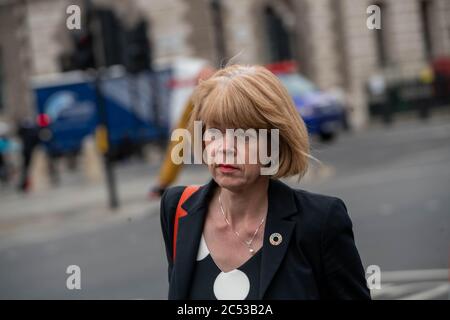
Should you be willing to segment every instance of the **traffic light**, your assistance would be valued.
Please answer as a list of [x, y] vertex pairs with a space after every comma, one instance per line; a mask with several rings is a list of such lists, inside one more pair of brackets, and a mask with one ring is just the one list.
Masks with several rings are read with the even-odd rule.
[[86, 31], [88, 32], [83, 32], [79, 34], [74, 34], [74, 45], [75, 43], [74, 50], [72, 56], [72, 63], [75, 68], [83, 70], [97, 67], [96, 66], [93, 44], [93, 37], [90, 31]]
[[93, 38], [91, 33], [83, 31], [84, 32], [74, 32], [70, 34], [72, 42], [72, 47], [71, 51], [67, 51], [62, 53], [59, 57], [60, 67], [63, 72], [67, 71], [78, 70], [84, 70], [96, 67], [93, 44]]
[[142, 20], [133, 27], [125, 32], [125, 44], [124, 48], [125, 54], [125, 66], [128, 72], [132, 73], [136, 73], [145, 70], [152, 70], [151, 61], [151, 48], [149, 40], [147, 34], [147, 30], [148, 26], [146, 22]]
[[114, 65], [124, 65], [129, 73], [137, 73], [144, 70], [152, 70], [152, 55], [150, 42], [147, 35], [148, 23], [144, 20], [142, 20], [129, 29], [125, 29], [123, 25], [111, 9], [91, 7], [86, 15], [84, 27], [80, 30], [71, 32], [72, 42], [72, 51], [64, 53], [59, 57], [62, 71], [79, 70], [84, 70], [92, 68], [106, 67]]
[[100, 26], [97, 36], [100, 40], [102, 47], [101, 49], [102, 59], [96, 63], [101, 65], [107, 67], [114, 65], [124, 64], [123, 52], [124, 42], [124, 32], [122, 24], [114, 12], [111, 9], [95, 8], [92, 19], [95, 19]]

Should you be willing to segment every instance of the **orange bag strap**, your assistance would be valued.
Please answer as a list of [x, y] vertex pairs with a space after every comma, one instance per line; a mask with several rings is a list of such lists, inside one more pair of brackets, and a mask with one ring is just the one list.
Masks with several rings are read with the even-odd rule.
[[175, 218], [174, 223], [173, 244], [173, 261], [175, 261], [176, 253], [176, 245], [178, 230], [178, 221], [180, 217], [183, 217], [187, 215], [187, 211], [182, 208], [183, 203], [194, 193], [197, 191], [200, 186], [194, 185], [190, 185], [185, 188], [179, 200], [176, 210]]

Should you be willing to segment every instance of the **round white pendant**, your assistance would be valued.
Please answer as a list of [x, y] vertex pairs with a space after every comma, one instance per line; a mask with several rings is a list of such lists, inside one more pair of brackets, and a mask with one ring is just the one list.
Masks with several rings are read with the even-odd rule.
[[221, 272], [215, 280], [213, 288], [214, 294], [218, 300], [244, 300], [247, 296], [249, 292], [250, 288], [250, 283], [249, 279], [245, 273], [237, 269], [225, 273]]

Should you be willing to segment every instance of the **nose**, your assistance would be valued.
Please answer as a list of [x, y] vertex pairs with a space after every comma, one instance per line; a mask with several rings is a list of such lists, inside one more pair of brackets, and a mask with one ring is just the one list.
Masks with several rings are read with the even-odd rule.
[[225, 162], [226, 157], [234, 157], [236, 154], [236, 143], [234, 135], [231, 134], [227, 135], [225, 134], [223, 139], [222, 142], [221, 151]]

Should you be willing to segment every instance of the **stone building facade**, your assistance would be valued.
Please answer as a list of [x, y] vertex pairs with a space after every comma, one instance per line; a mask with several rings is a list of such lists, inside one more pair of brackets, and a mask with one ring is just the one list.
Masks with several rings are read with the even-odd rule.
[[[235, 62], [265, 64], [276, 60], [289, 58], [297, 61], [301, 71], [323, 89], [339, 87], [346, 91], [348, 104], [353, 108], [351, 119], [356, 128], [363, 127], [368, 121], [365, 86], [370, 76], [381, 73], [388, 77], [415, 77], [432, 58], [450, 54], [450, 1], [445, 0], [222, 0], [91, 0], [98, 5], [113, 8], [117, 15], [131, 24], [138, 17], [143, 17], [148, 21], [155, 59], [168, 61], [179, 56], [201, 57], [222, 65], [231, 59]], [[29, 113], [33, 102], [29, 88], [30, 78], [36, 75], [59, 72], [60, 68], [58, 58], [61, 52], [67, 48], [66, 9], [69, 4], [78, 3], [82, 4], [82, 0], [36, 0], [30, 1], [0, 0], [0, 117], [12, 120], [20, 118]], [[372, 3], [381, 7], [381, 30], [369, 30], [365, 22], [369, 16], [366, 10]], [[217, 12], [220, 12], [221, 32], [218, 28]], [[213, 2], [220, 4], [220, 11], [214, 11]]]

